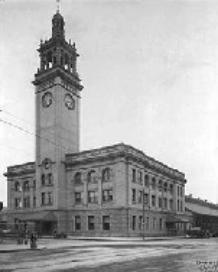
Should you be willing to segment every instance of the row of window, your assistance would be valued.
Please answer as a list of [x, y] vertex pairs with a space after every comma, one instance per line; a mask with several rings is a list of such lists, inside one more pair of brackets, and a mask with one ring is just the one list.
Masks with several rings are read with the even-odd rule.
[[[113, 201], [113, 193], [112, 189], [102, 190], [102, 201], [105, 202]], [[98, 201], [98, 192], [96, 191], [88, 191], [88, 203], [97, 203]], [[75, 203], [78, 204], [82, 203], [84, 198], [83, 193], [84, 192], [75, 192]]]
[[[131, 219], [131, 229], [134, 231], [138, 230], [141, 231], [144, 229], [146, 231], [148, 231], [151, 226], [153, 230], [163, 230], [165, 226], [164, 221], [162, 218], [159, 218], [159, 220], [155, 217], [151, 218], [152, 220], [150, 223], [150, 217], [146, 217], [144, 218], [145, 222], [143, 222], [143, 216], [141, 215], [139, 216], [133, 215]], [[152, 225], [149, 224], [153, 223], [152, 224]], [[144, 223], [144, 227], [143, 225]]]
[[[174, 187], [174, 185], [172, 184], [168, 184], [168, 182], [163, 182], [160, 178], [159, 182], [155, 177], [151, 177], [147, 174], [144, 175], [144, 181], [143, 178], [143, 172], [139, 170], [137, 171], [133, 167], [132, 172], [132, 182], [134, 183], [138, 183], [145, 186], [145, 187], [149, 187], [151, 184], [152, 189], [156, 190], [154, 189], [158, 188], [161, 191], [173, 193]], [[182, 187], [178, 187], [178, 195], [183, 196], [183, 187], [181, 186]]]
[[178, 196], [182, 197], [183, 195], [183, 187], [179, 186], [177, 188], [177, 196]]
[[[15, 204], [14, 202], [15, 209], [22, 208], [30, 208], [31, 206], [30, 196], [27, 196], [23, 198], [23, 203], [21, 198], [15, 198]], [[36, 207], [36, 198], [34, 195], [33, 198], [32, 207]]]
[[177, 211], [183, 212], [183, 208], [184, 210], [183, 205], [183, 201], [181, 200], [177, 200]]
[[[138, 216], [134, 215], [131, 217], [130, 224], [130, 228], [134, 231], [138, 230], [141, 231], [143, 230], [147, 231], [151, 228], [153, 230], [157, 230], [162, 231], [165, 227], [165, 223], [163, 219], [154, 217], [150, 218], [151, 217], [146, 217], [144, 218], [145, 222], [143, 222], [143, 217], [142, 215]], [[87, 230], [95, 230], [97, 227], [98, 221], [96, 217], [91, 215], [87, 217]], [[102, 230], [110, 230], [111, 228], [111, 222], [110, 216], [102, 216]], [[81, 231], [82, 229], [82, 220], [82, 216], [76, 214], [74, 222], [74, 227], [75, 231]], [[152, 224], [152, 225], [149, 224], [153, 223]], [[151, 221], [149, 220], [152, 219]]]
[[[102, 170], [101, 177], [102, 182], [107, 182], [111, 181], [111, 177], [112, 171], [110, 168], [106, 168]], [[87, 182], [90, 183], [97, 183], [98, 181], [98, 179], [97, 174], [95, 170], [92, 170], [88, 172], [87, 177]], [[74, 181], [75, 185], [80, 184], [82, 184], [82, 173], [80, 172], [76, 172], [78, 173], [75, 173], [73, 181]]]
[[53, 205], [53, 193], [51, 192], [42, 192], [41, 195], [41, 205], [44, 206], [48, 206]]
[[48, 173], [46, 174], [42, 174], [41, 177], [41, 185], [44, 186], [49, 186], [53, 185], [53, 177], [52, 173]]
[[[19, 208], [30, 208], [31, 206], [30, 196], [27, 196], [23, 198], [23, 202], [21, 198], [15, 198], [15, 203], [14, 205], [16, 209]], [[51, 192], [42, 192], [41, 195], [41, 205], [44, 206], [48, 206], [53, 205], [53, 193]], [[32, 205], [33, 208], [36, 207], [36, 196], [33, 196], [33, 200]]]
[[[25, 191], [23, 192], [29, 191], [31, 186], [30, 185], [30, 181], [27, 180], [23, 182], [23, 184], [20, 182], [16, 181], [14, 187], [15, 185], [14, 190], [17, 192]], [[36, 182], [37, 181], [33, 180], [32, 188], [35, 189], [36, 189]]]
[[[158, 197], [158, 199], [155, 195], [150, 195], [150, 197], [148, 193], [144, 193], [144, 204], [149, 207], [149, 205], [151, 204], [152, 207], [156, 207], [157, 205], [157, 198], [158, 200], [158, 207], [161, 208], [168, 209], [172, 210], [173, 208], [173, 199], [169, 199], [166, 197]], [[132, 189], [132, 204], [138, 204], [143, 203], [143, 191], [137, 191], [136, 189]], [[151, 198], [151, 203], [150, 203], [150, 199], [149, 198]]]
[[[97, 221], [95, 216], [88, 216], [87, 219], [87, 229], [90, 230], [95, 230], [96, 228]], [[110, 216], [102, 216], [102, 230], [110, 230], [111, 226], [110, 220]], [[82, 223], [81, 219], [82, 219], [80, 215], [76, 215], [78, 216], [75, 216], [75, 231], [80, 231], [82, 228]]]
[[[23, 185], [21, 185], [21, 183], [17, 181], [15, 183], [15, 191], [17, 192], [21, 192], [21, 191], [25, 192], [29, 191], [31, 187], [30, 182], [31, 181], [27, 180], [23, 182]], [[49, 186], [53, 185], [53, 177], [52, 173], [47, 173], [49, 174], [42, 174], [41, 177], [41, 185], [44, 186]], [[33, 182], [32, 187], [34, 191], [36, 188], [36, 182], [34, 179]]]

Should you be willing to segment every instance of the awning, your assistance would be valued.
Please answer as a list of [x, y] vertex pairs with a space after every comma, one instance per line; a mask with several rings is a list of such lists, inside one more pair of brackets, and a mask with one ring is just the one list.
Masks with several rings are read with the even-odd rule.
[[39, 212], [35, 213], [27, 214], [22, 213], [24, 214], [18, 214], [14, 217], [22, 221], [37, 221], [52, 222], [50, 221], [54, 222], [58, 220], [57, 219], [54, 213], [50, 212], [45, 213], [43, 212]]
[[166, 223], [187, 223], [191, 221], [189, 220], [187, 220], [189, 219], [181, 216], [175, 215], [168, 215], [166, 219]]

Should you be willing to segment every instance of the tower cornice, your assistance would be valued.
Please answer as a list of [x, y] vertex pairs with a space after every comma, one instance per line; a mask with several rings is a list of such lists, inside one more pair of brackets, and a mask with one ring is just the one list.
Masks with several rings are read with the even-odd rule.
[[52, 38], [50, 39], [45, 41], [41, 41], [40, 46], [37, 50], [40, 53], [45, 52], [43, 51], [50, 50], [52, 48], [57, 47], [61, 47], [65, 50], [72, 54], [75, 54], [77, 58], [79, 55], [75, 46], [75, 43], [72, 44], [67, 42], [66, 40], [60, 39], [56, 39]]
[[61, 67], [56, 66], [58, 67], [54, 68], [52, 68], [42, 72], [39, 71], [36, 75], [35, 73], [35, 79], [32, 83], [36, 86], [37, 86], [45, 82], [53, 79], [59, 76], [62, 79], [67, 83], [71, 84], [74, 86], [80, 91], [84, 88], [83, 87], [80, 83], [81, 81], [78, 76], [69, 72]]

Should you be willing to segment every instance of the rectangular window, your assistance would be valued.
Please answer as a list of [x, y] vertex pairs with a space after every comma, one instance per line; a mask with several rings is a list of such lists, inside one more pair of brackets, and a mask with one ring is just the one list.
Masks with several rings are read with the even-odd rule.
[[82, 199], [81, 192], [75, 192], [75, 202], [76, 204], [80, 204], [82, 201]]
[[150, 221], [148, 216], [146, 219], [146, 230], [149, 230]]
[[113, 193], [112, 189], [108, 190], [103, 190], [102, 194], [102, 198], [103, 202], [106, 202], [114, 200], [113, 199]]
[[28, 196], [26, 197], [24, 197], [23, 202], [23, 207], [25, 208], [29, 208], [30, 206], [30, 197]]
[[103, 221], [102, 219], [103, 225], [103, 230], [110, 230], [110, 216], [103, 216]]
[[147, 187], [149, 186], [149, 176], [146, 174], [145, 173], [144, 180], [144, 186]]
[[33, 196], [33, 207], [36, 207], [36, 196]]
[[47, 193], [48, 197], [48, 203], [46, 204], [51, 205], [53, 204], [53, 196], [52, 192], [49, 192]]
[[180, 203], [178, 199], [177, 202], [177, 211], [180, 211]]
[[132, 202], [133, 204], [136, 203], [136, 189], [132, 189]]
[[36, 180], [33, 180], [33, 190], [37, 189], [36, 188]]
[[42, 174], [41, 177], [41, 185], [44, 186], [45, 186], [45, 174]]
[[139, 230], [142, 230], [143, 228], [143, 216], [139, 216], [138, 226]]
[[173, 194], [173, 184], [170, 184], [170, 193]]
[[45, 205], [45, 192], [42, 192], [41, 195], [41, 204], [42, 206]]
[[142, 202], [143, 198], [142, 200], [143, 196], [143, 192], [141, 191], [139, 191], [138, 194], [138, 203], [142, 203]]
[[75, 230], [81, 230], [81, 217], [79, 216], [75, 216]]
[[95, 221], [93, 220], [95, 220], [94, 217], [95, 216], [88, 216], [88, 230], [94, 230], [95, 228]]
[[149, 206], [149, 197], [148, 193], [145, 193], [144, 196], [144, 204], [147, 206]]
[[164, 209], [167, 209], [167, 198], [164, 198]]
[[162, 198], [160, 197], [159, 196], [158, 203], [159, 208], [162, 208]]
[[180, 210], [182, 213], [183, 209], [183, 202], [181, 200], [180, 206]]
[[142, 176], [143, 178], [142, 174], [142, 173], [143, 172], [139, 171], [139, 184], [142, 184], [143, 182]]
[[23, 187], [23, 191], [29, 191], [30, 189], [29, 185], [29, 181], [24, 181]]
[[136, 216], [132, 216], [132, 230], [135, 230], [136, 228]]
[[169, 201], [170, 209], [173, 210], [173, 199], [170, 199]]
[[152, 195], [152, 206], [155, 207], [156, 205], [156, 199], [155, 195]]
[[136, 180], [136, 170], [134, 169], [132, 169], [132, 182], [134, 182], [135, 184]]
[[15, 208], [21, 208], [21, 199], [19, 198], [15, 198]]
[[155, 190], [156, 188], [156, 180], [153, 176], [152, 181], [152, 189]]
[[47, 177], [48, 181], [48, 185], [52, 185], [53, 183], [53, 178], [52, 173], [49, 173]]
[[96, 191], [88, 191], [88, 202], [91, 203], [97, 203], [98, 201], [98, 192]]
[[180, 196], [180, 187], [178, 185], [177, 190], [177, 196]]
[[160, 218], [159, 221], [159, 229], [162, 230], [162, 224], [163, 226], [162, 218]]
[[153, 228], [155, 231], [156, 227], [156, 218], [154, 216], [153, 221]]

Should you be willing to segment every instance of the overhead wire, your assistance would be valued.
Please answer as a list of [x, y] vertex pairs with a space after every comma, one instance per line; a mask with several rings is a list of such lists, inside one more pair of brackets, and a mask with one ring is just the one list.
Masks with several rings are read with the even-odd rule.
[[15, 128], [23, 132], [32, 136], [35, 136], [52, 144], [58, 148], [62, 149], [66, 151], [69, 151], [64, 147], [62, 146], [57, 144], [49, 139], [35, 133], [31, 132], [28, 130], [11, 122], [5, 120], [1, 118], [0, 117], [0, 122], [1, 122], [7, 125]]
[[[19, 118], [10, 112], [4, 109], [0, 109], [0, 112], [6, 113], [6, 114], [11, 116], [19, 121], [21, 121], [26, 124], [31, 126], [33, 128], [35, 127], [32, 123], [28, 122], [28, 121], [21, 118]], [[48, 132], [47, 130], [47, 134], [53, 136], [55, 135], [56, 138], [61, 139], [59, 140], [64, 140], [66, 141], [67, 139], [67, 141], [70, 140], [64, 137], [59, 136], [61, 135], [57, 135], [54, 134], [56, 133]]]

